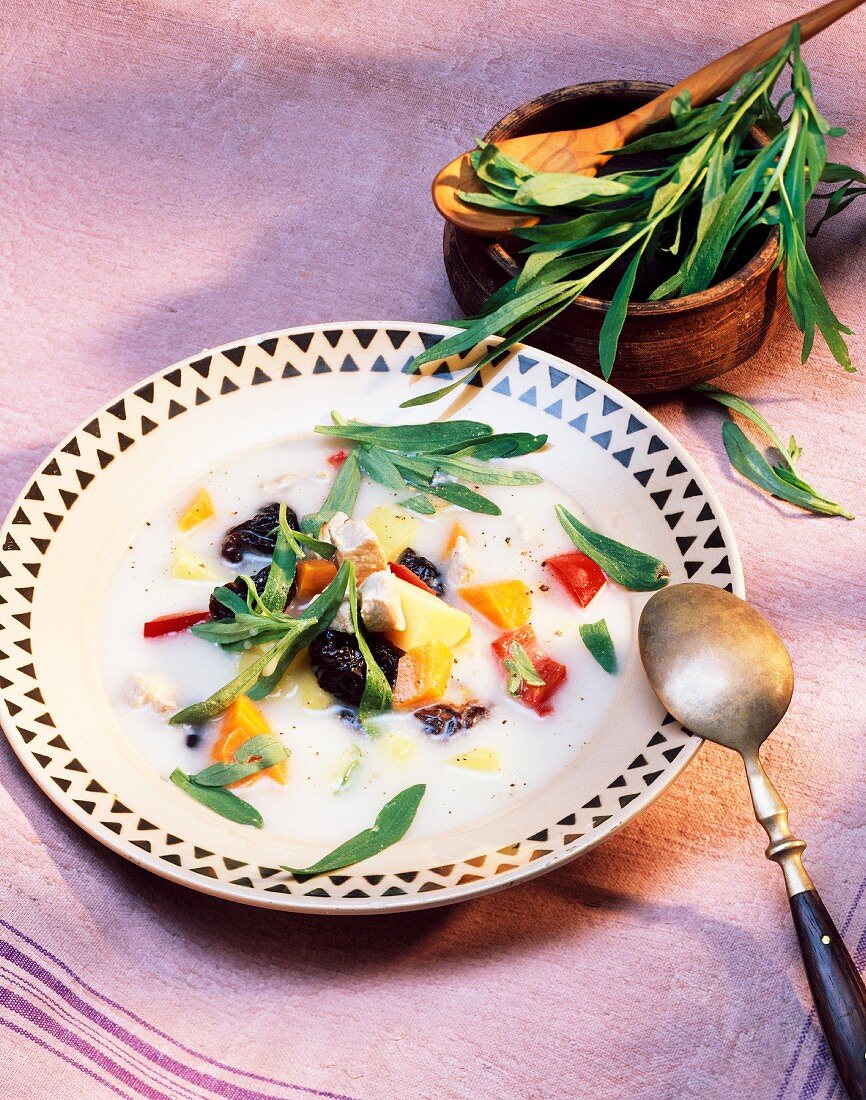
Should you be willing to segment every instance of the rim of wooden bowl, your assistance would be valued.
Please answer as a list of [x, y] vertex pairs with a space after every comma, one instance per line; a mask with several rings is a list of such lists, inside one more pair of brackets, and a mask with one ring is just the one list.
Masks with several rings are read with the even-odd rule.
[[[720, 282], [704, 290], [679, 298], [664, 301], [629, 303], [627, 315], [642, 316], [676, 313], [702, 309], [708, 305], [737, 295], [743, 286], [773, 268], [779, 256], [779, 227], [773, 227], [761, 247], [743, 266]], [[512, 132], [519, 124], [523, 133], [526, 122], [552, 105], [570, 100], [577, 101], [590, 97], [620, 97], [623, 93], [642, 94], [649, 100], [672, 86], [661, 82], [634, 80], [589, 82], [568, 86], [545, 93], [515, 108], [491, 127], [483, 140], [492, 142], [516, 135]], [[493, 260], [510, 278], [519, 274], [521, 268], [503, 246], [495, 240], [476, 238]], [[597, 312], [606, 312], [611, 300], [578, 294], [571, 304]], [[749, 133], [760, 145], [768, 144], [769, 137], [756, 126]]]

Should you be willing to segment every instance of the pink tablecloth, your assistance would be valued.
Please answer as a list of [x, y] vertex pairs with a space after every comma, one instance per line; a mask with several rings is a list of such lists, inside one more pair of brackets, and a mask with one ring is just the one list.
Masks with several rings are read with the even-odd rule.
[[[841, 1095], [813, 1023], [777, 870], [766, 863], [736, 761], [711, 747], [649, 812], [592, 855], [527, 886], [467, 905], [413, 915], [338, 921], [253, 911], [193, 894], [139, 871], [81, 835], [38, 794], [3, 742], [0, 801], [0, 1093], [11, 1100], [297, 1096], [424, 1098], [740, 1098], [778, 1100]], [[657, 5], [646, 0], [445, 4], [252, 0], [12, 0], [5, 10], [0, 78], [4, 138], [0, 182], [0, 445], [3, 509], [57, 438], [129, 383], [205, 346], [277, 327], [331, 319], [447, 317], [454, 310], [440, 260], [441, 225], [427, 199], [433, 170], [514, 104], [555, 86], [611, 76], [673, 78], [793, 14], [780, 0]], [[866, 959], [866, 837], [862, 525], [807, 517], [760, 495], [732, 476], [719, 445], [719, 416], [670, 398], [653, 409], [685, 441], [716, 485], [739, 536], [750, 594], [790, 642], [798, 678], [793, 708], [766, 753], [798, 828], [811, 840], [811, 869], [863, 966]], [[844, 376], [821, 347], [804, 368], [790, 326], [767, 355], [727, 379], [805, 446], [805, 468], [819, 486], [864, 513], [863, 376]], [[806, 48], [821, 105], [849, 131], [836, 154], [863, 163], [866, 17], [859, 11]], [[855, 329], [854, 360], [866, 366], [864, 209], [854, 208], [829, 229], [814, 254], [833, 301]]]

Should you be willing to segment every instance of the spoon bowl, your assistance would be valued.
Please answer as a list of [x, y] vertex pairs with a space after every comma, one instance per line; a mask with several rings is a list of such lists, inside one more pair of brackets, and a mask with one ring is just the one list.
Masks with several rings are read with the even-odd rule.
[[663, 588], [647, 605], [640, 619], [639, 644], [642, 661], [655, 692], [668, 711], [690, 731], [736, 751], [754, 753], [782, 719], [789, 706], [793, 691], [793, 668], [788, 651], [774, 628], [749, 604], [726, 591], [710, 585], [692, 583]]
[[[538, 171], [561, 172], [594, 176], [600, 167], [610, 159], [610, 151], [623, 145], [622, 120], [616, 121], [585, 129], [524, 136], [502, 140], [496, 144], [503, 152]], [[463, 153], [440, 170], [434, 178], [431, 189], [434, 204], [442, 215], [455, 226], [479, 236], [498, 237], [516, 229], [538, 225], [539, 217], [498, 212], [468, 205], [460, 198], [458, 193], [481, 193], [486, 189], [474, 173], [468, 153]]]

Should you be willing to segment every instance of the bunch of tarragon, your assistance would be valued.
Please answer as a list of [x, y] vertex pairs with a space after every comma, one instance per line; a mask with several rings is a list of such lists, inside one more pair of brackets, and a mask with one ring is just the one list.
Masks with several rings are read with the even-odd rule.
[[[615, 363], [619, 337], [637, 280], [651, 302], [700, 292], [733, 271], [745, 240], [759, 227], [778, 227], [787, 294], [794, 320], [803, 335], [802, 358], [809, 358], [817, 328], [840, 366], [853, 370], [844, 335], [850, 332], [830, 307], [806, 250], [806, 208], [811, 199], [827, 203], [816, 228], [866, 191], [866, 174], [827, 160], [826, 138], [845, 132], [830, 126], [815, 104], [809, 72], [800, 55], [799, 26], [784, 47], [770, 62], [746, 74], [720, 101], [695, 108], [686, 93], [672, 103], [670, 125], [617, 151], [610, 164], [622, 169], [597, 177], [560, 173], [537, 173], [484, 142], [473, 155], [473, 167], [487, 192], [459, 194], [465, 202], [498, 210], [539, 215], [541, 224], [514, 232], [527, 243], [521, 273], [488, 298], [479, 316], [454, 322], [464, 330], [432, 346], [414, 361], [415, 368], [468, 350], [494, 334], [505, 340], [486, 350], [454, 383], [403, 402], [409, 406], [436, 400], [477, 375], [484, 365], [558, 315], [608, 271], [619, 276], [601, 331], [598, 351], [603, 375], [609, 378]], [[635, 153], [652, 153], [659, 161], [651, 168], [631, 168], [627, 161]], [[748, 138], [755, 125], [770, 138], [762, 147]], [[653, 272], [661, 258], [670, 274], [653, 285]], [[788, 69], [790, 85], [780, 93], [775, 89]]]

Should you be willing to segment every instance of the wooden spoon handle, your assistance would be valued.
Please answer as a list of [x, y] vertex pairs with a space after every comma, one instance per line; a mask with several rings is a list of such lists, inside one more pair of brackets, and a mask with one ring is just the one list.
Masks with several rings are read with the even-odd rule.
[[841, 1079], [851, 1100], [866, 1100], [866, 989], [840, 935], [814, 888], [792, 895], [789, 900], [806, 972], [821, 1025]]
[[623, 144], [655, 124], [667, 119], [673, 99], [685, 90], [689, 91], [693, 106], [706, 103], [729, 89], [747, 72], [772, 58], [784, 45], [793, 26], [799, 22], [801, 30], [801, 40], [806, 40], [861, 5], [865, 0], [831, 0], [820, 7], [767, 32], [700, 69], [654, 99], [617, 121]]

